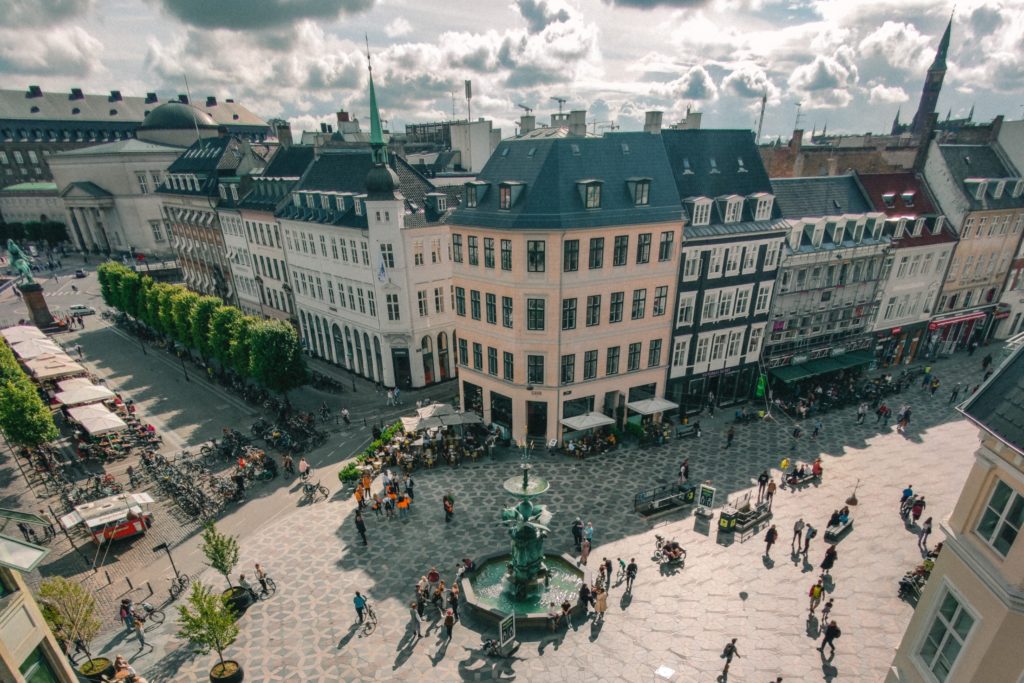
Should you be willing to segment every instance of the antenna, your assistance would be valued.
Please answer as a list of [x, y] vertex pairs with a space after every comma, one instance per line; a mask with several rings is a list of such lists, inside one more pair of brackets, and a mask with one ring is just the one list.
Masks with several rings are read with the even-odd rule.
[[526, 113], [528, 115], [532, 113], [533, 109], [523, 104], [516, 104], [517, 107], [523, 109]]
[[454, 120], [456, 117], [456, 103], [454, 93], [454, 88], [450, 92], [452, 103], [452, 119]]
[[[186, 91], [187, 97], [189, 101], [189, 106], [195, 106], [192, 103], [192, 98], [190, 90], [186, 73], [183, 73], [183, 77]], [[198, 126], [198, 122], [197, 117], [193, 116], [193, 120], [197, 141], [201, 145], [201, 137]]]
[[607, 130], [614, 131], [619, 129], [620, 127], [616, 122], [612, 121], [606, 121], [602, 122], [598, 122], [596, 128], [600, 130]]
[[567, 98], [555, 96], [549, 99], [554, 100], [559, 103], [559, 114], [561, 115], [563, 112], [563, 105], [567, 102]]
[[766, 108], [767, 98], [767, 87], [765, 87], [761, 101], [760, 113], [757, 124], [757, 134], [755, 144], [760, 144], [761, 137]]
[[465, 80], [465, 94], [467, 101], [467, 121], [470, 122], [472, 121], [471, 109], [472, 89], [472, 80]]

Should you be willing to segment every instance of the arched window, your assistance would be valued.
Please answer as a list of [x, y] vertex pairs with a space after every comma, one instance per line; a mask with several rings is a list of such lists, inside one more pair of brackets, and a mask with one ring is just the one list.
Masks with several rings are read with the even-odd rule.
[[358, 367], [358, 373], [363, 376], [367, 376], [365, 374], [363, 363], [364, 363], [362, 352], [362, 345], [359, 332], [355, 330], [354, 334], [355, 342], [355, 355]]
[[382, 367], [382, 356], [380, 340], [377, 336], [374, 336], [374, 351], [378, 376], [383, 383], [384, 379], [384, 375]]
[[344, 330], [345, 341], [346, 343], [345, 350], [346, 356], [346, 366], [350, 371], [355, 371], [354, 356], [354, 350], [352, 338], [349, 327], [345, 325]]
[[333, 338], [334, 346], [335, 363], [341, 366], [344, 362], [345, 354], [345, 347], [341, 331], [337, 324], [333, 324], [331, 329]]
[[422, 337], [420, 350], [421, 354], [424, 380], [425, 384], [431, 384], [435, 382], [434, 371], [434, 361], [432, 339], [429, 335]]
[[448, 348], [447, 334], [443, 331], [438, 334], [437, 341], [437, 349], [439, 372], [439, 381], [444, 381], [450, 377], [450, 372]]

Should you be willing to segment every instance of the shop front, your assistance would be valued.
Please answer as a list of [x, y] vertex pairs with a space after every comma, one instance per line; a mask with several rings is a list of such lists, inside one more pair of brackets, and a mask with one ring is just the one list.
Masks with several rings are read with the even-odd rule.
[[848, 389], [850, 379], [874, 368], [876, 361], [875, 349], [871, 348], [872, 338], [864, 337], [841, 346], [820, 348], [801, 354], [770, 358], [768, 364], [773, 397], [801, 397], [818, 386], [834, 386], [841, 393]]
[[986, 339], [991, 324], [994, 307], [987, 308], [970, 312], [933, 319], [928, 325], [927, 357], [933, 359], [940, 355], [947, 355], [970, 346], [974, 342], [983, 343]]
[[752, 395], [758, 376], [757, 364], [749, 363], [738, 367], [714, 370], [694, 376], [669, 379], [666, 391], [666, 398], [679, 404], [679, 413], [684, 416], [698, 413], [705, 407], [710, 396], [714, 395], [716, 406], [726, 407], [747, 401]]
[[923, 322], [900, 326], [878, 332], [875, 348], [875, 357], [879, 368], [911, 363], [924, 347], [923, 343], [928, 333], [928, 322]]

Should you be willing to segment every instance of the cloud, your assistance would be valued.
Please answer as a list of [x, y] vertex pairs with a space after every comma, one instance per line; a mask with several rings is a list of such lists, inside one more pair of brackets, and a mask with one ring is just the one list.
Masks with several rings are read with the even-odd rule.
[[806, 97], [810, 106], [827, 108], [847, 106], [853, 99], [851, 91], [858, 80], [858, 71], [852, 60], [852, 49], [845, 46], [836, 50], [832, 56], [819, 55], [810, 63], [798, 67], [793, 71], [788, 80], [789, 88]]
[[745, 64], [733, 71], [722, 80], [722, 87], [725, 92], [743, 98], [759, 98], [767, 91], [771, 100], [777, 95], [778, 89], [772, 83], [766, 72], [758, 66], [753, 64]]
[[261, 31], [271, 27], [290, 26], [304, 19], [332, 20], [343, 14], [354, 15], [365, 11], [373, 6], [375, 0], [260, 0], [257, 6], [249, 0], [218, 0], [214, 3], [207, 0], [157, 0], [163, 9], [184, 23], [203, 29], [223, 28], [228, 29]]
[[669, 82], [654, 84], [651, 90], [652, 94], [669, 104], [684, 100], [709, 101], [718, 98], [718, 89], [713, 78], [704, 66], [698, 65], [691, 68], [678, 78]]
[[613, 6], [647, 10], [651, 10], [661, 7], [686, 8], [702, 7], [711, 4], [712, 0], [604, 0], [605, 3]]
[[94, 0], [0, 0], [0, 14], [4, 19], [4, 25], [12, 27], [47, 27], [86, 15], [94, 7]]
[[884, 64], [901, 69], [918, 69], [926, 65], [929, 58], [927, 53], [932, 44], [932, 38], [922, 35], [912, 24], [890, 21], [885, 22], [859, 42], [859, 49], [862, 56], [879, 58]]
[[384, 28], [385, 34], [389, 37], [394, 38], [406, 35], [413, 31], [412, 25], [403, 17], [397, 17]]
[[51, 27], [44, 30], [0, 29], [0, 73], [26, 75], [58, 75], [83, 77], [102, 70], [103, 44], [81, 27]]
[[531, 33], [538, 33], [542, 31], [550, 24], [554, 22], [565, 22], [570, 20], [569, 9], [555, 0], [518, 0], [518, 8], [521, 15], [527, 22], [528, 28]]
[[869, 102], [872, 104], [885, 104], [900, 103], [909, 101], [909, 97], [901, 87], [891, 87], [880, 84], [877, 84], [870, 89], [869, 94]]

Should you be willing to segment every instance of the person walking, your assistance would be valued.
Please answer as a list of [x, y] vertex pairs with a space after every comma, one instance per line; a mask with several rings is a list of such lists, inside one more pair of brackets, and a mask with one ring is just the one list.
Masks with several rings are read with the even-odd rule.
[[139, 642], [139, 651], [143, 650], [147, 644], [145, 638], [144, 629], [145, 617], [141, 614], [133, 612], [133, 627], [137, 638]]
[[957, 402], [960, 393], [962, 389], [962, 382], [957, 382], [954, 387], [951, 393], [948, 403], [953, 404]]
[[940, 386], [940, 380], [936, 377], [931, 380], [930, 386], [930, 391], [932, 396], [936, 393]]
[[920, 518], [926, 506], [925, 498], [923, 495], [916, 498], [911, 508], [911, 514], [913, 522], [916, 524]]
[[578, 603], [582, 610], [584, 617], [588, 616], [591, 599], [591, 591], [589, 585], [584, 581], [579, 589], [578, 598]]
[[410, 610], [410, 618], [411, 616], [410, 624], [415, 632], [417, 638], [422, 638], [421, 619], [420, 610], [415, 600], [409, 604]]
[[927, 389], [929, 385], [932, 378], [932, 370], [931, 366], [925, 366], [924, 371], [923, 380], [921, 386], [922, 389]]
[[406, 476], [405, 483], [405, 492], [408, 498], [410, 505], [414, 502], [414, 489], [415, 483], [413, 478], [411, 474]]
[[858, 425], [862, 425], [865, 419], [868, 409], [868, 402], [861, 402], [858, 407], [857, 414], [857, 418], [856, 422]]
[[876, 424], [880, 423], [886, 415], [887, 411], [889, 410], [887, 404], [883, 401], [876, 410]]
[[837, 552], [835, 544], [831, 544], [827, 550], [820, 566], [823, 575], [829, 574], [837, 559]]
[[357, 613], [359, 624], [364, 622], [365, 611], [367, 604], [365, 597], [358, 591], [356, 591], [353, 600], [354, 606]]
[[592, 545], [594, 533], [594, 528], [591, 521], [588, 520], [584, 529], [584, 536], [587, 542]]
[[605, 587], [605, 592], [610, 592], [613, 578], [613, 564], [611, 558], [604, 558], [603, 563], [606, 578]]
[[455, 620], [459, 622], [459, 600], [460, 594], [457, 582], [453, 582], [449, 589], [447, 599], [449, 608], [453, 615]]
[[793, 442], [792, 440], [790, 451], [796, 451], [798, 441], [802, 434], [802, 430], [799, 426], [795, 426], [792, 432]]
[[766, 547], [764, 557], [770, 558], [770, 552], [772, 545], [776, 542], [778, 535], [775, 525], [771, 525], [767, 532], [765, 537]]
[[572, 534], [576, 551], [578, 552], [581, 550], [581, 546], [583, 539], [583, 532], [584, 526], [581, 518], [577, 516], [572, 525]]
[[793, 536], [791, 542], [791, 550], [794, 554], [800, 550], [802, 537], [805, 524], [801, 516], [794, 524], [793, 531]]
[[723, 678], [727, 677], [728, 673], [733, 657], [741, 657], [736, 646], [737, 639], [733, 638], [725, 647], [722, 653], [721, 658], [725, 659], [725, 664], [722, 673]]
[[630, 562], [626, 568], [626, 592], [631, 592], [638, 570], [638, 566], [636, 563], [635, 558], [631, 558]]
[[769, 510], [772, 510], [772, 505], [773, 499], [777, 489], [777, 485], [772, 478], [768, 483], [766, 490], [766, 495], [765, 499], [768, 505]]
[[816, 536], [817, 530], [812, 525], [808, 523], [805, 528], [805, 537], [803, 551], [803, 555], [806, 557], [808, 553], [811, 540]]
[[830, 647], [831, 653], [830, 657], [835, 655], [835, 651], [834, 640], [841, 636], [841, 631], [835, 620], [831, 620], [825, 630], [822, 643], [818, 650], [823, 653], [825, 646]]
[[834, 605], [833, 599], [829, 599], [822, 607], [821, 615], [821, 619], [822, 623], [827, 623], [829, 619], [832, 609]]
[[911, 503], [907, 503], [914, 495], [912, 485], [908, 485], [902, 492], [900, 500], [900, 510], [901, 516], [905, 517], [907, 513], [907, 509]]
[[924, 522], [918, 534], [918, 547], [925, 553], [928, 551], [927, 540], [932, 530], [932, 517], [928, 517]]
[[595, 608], [597, 615], [596, 621], [600, 622], [603, 621], [605, 613], [607, 610], [607, 604], [608, 592], [604, 589], [599, 587], [597, 590], [595, 602]]
[[447, 493], [443, 498], [443, 505], [445, 517], [445, 522], [448, 523], [452, 520], [454, 512], [454, 500], [450, 493]]
[[730, 426], [727, 431], [726, 436], [726, 441], [725, 448], [729, 448], [732, 444], [735, 436], [735, 430], [734, 426]]
[[679, 483], [680, 485], [689, 480], [689, 461], [687, 457], [680, 465], [679, 474]]
[[812, 439], [817, 439], [817, 438], [823, 430], [823, 425], [820, 419], [816, 419], [814, 427], [812, 434]]
[[768, 483], [771, 478], [769, 474], [768, 470], [763, 470], [761, 474], [758, 477], [758, 492], [757, 499], [760, 503], [764, 494]]
[[987, 371], [993, 360], [991, 353], [985, 356], [982, 362], [982, 367], [983, 371]]
[[912, 412], [911, 408], [908, 404], [901, 412], [897, 425], [897, 431], [905, 432], [910, 422]]
[[360, 537], [364, 546], [368, 544], [366, 533], [366, 527], [364, 519], [360, 511], [357, 510], [355, 515], [354, 522]]
[[306, 456], [301, 456], [298, 466], [298, 470], [300, 478], [304, 480], [304, 481], [308, 479], [311, 473], [311, 467], [305, 457]]
[[132, 601], [129, 598], [125, 598], [121, 600], [119, 611], [119, 618], [124, 624], [126, 633], [131, 633], [134, 626], [134, 622]]
[[455, 619], [453, 610], [449, 608], [445, 613], [444, 624], [446, 635], [446, 640], [451, 640], [453, 634], [453, 630], [456, 619]]
[[809, 608], [809, 613], [813, 614], [820, 603], [824, 590], [823, 585], [823, 581], [820, 577], [811, 587], [808, 594], [810, 599]]

